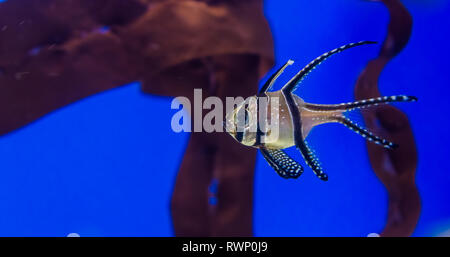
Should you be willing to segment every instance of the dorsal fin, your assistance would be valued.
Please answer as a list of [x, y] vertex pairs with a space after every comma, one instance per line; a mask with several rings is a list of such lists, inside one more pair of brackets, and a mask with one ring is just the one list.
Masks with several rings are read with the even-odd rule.
[[284, 71], [287, 67], [288, 66], [292, 65], [294, 62], [293, 60], [288, 60], [286, 63], [273, 74], [270, 77], [265, 83], [261, 89], [260, 89], [259, 93], [264, 93], [270, 90], [275, 82], [278, 78]]

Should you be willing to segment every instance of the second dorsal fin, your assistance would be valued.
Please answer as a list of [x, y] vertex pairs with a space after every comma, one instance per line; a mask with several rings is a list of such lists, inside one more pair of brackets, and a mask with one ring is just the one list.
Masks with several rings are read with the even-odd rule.
[[370, 41], [359, 41], [361, 42], [354, 43], [350, 43], [348, 44], [332, 50], [323, 54], [312, 61], [308, 64], [293, 77], [287, 84], [283, 86], [282, 90], [285, 92], [293, 92], [304, 77], [325, 60], [331, 56], [337, 53], [339, 53], [347, 49], [358, 46], [368, 44], [374, 44], [378, 42]]

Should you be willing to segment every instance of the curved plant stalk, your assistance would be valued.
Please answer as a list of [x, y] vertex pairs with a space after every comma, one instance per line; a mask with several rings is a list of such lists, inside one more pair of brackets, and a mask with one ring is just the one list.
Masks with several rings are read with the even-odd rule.
[[[372, 168], [387, 190], [389, 197], [389, 205], [386, 225], [380, 236], [409, 236], [414, 232], [419, 216], [421, 208], [419, 194], [415, 182], [415, 173], [417, 165], [417, 152], [413, 134], [407, 116], [397, 108], [390, 106], [381, 106], [373, 111], [362, 113], [367, 127], [381, 136], [399, 144], [399, 148], [394, 151], [378, 147], [368, 142], [367, 147]], [[378, 79], [386, 64], [405, 47], [410, 37], [412, 26], [412, 18], [407, 10], [399, 0], [381, 0], [388, 9], [390, 14], [390, 20], [386, 37], [378, 57], [370, 61], [359, 77], [355, 86], [355, 99], [364, 99], [381, 96], [378, 87]]]

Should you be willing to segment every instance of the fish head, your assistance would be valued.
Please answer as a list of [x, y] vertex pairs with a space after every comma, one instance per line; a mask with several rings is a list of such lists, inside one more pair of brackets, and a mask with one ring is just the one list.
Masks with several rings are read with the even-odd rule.
[[237, 104], [232, 106], [236, 107], [226, 114], [224, 122], [225, 131], [229, 134], [236, 140], [240, 143], [245, 145], [252, 146], [255, 144], [258, 118], [257, 101], [257, 96], [252, 96]]

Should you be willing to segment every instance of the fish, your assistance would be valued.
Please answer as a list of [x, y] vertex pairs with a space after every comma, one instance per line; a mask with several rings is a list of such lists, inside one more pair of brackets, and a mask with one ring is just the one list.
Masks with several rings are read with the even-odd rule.
[[354, 43], [350, 43], [322, 54], [308, 64], [293, 77], [278, 91], [270, 91], [276, 81], [288, 66], [292, 65], [295, 61], [289, 60], [273, 74], [269, 78], [263, 85], [257, 95], [251, 96], [236, 105], [225, 116], [224, 125], [226, 132], [241, 144], [259, 149], [266, 162], [284, 179], [297, 179], [304, 171], [304, 167], [283, 150], [294, 146], [299, 150], [305, 162], [319, 179], [327, 182], [328, 176], [323, 170], [314, 152], [305, 140], [313, 127], [328, 123], [340, 123], [360, 135], [368, 141], [388, 149], [396, 149], [398, 145], [376, 135], [364, 127], [352, 121], [346, 114], [352, 111], [397, 102], [411, 102], [418, 101], [417, 97], [405, 95], [384, 96], [340, 104], [316, 104], [306, 102], [294, 93], [305, 77], [321, 63], [333, 55], [354, 47], [378, 43], [373, 41], [362, 41]]

